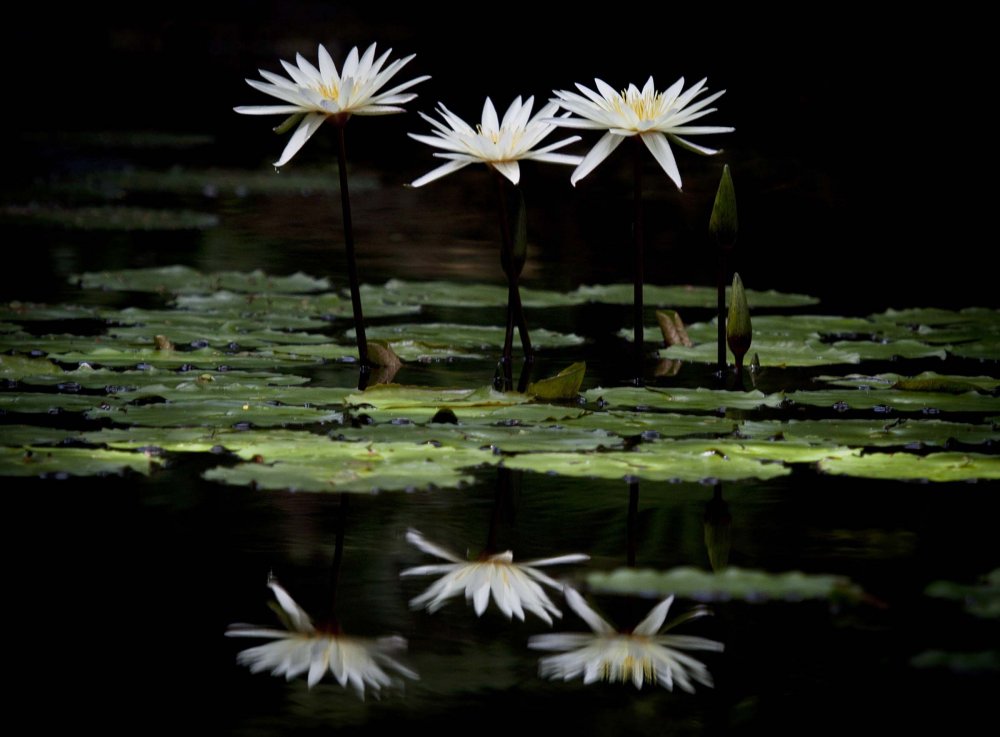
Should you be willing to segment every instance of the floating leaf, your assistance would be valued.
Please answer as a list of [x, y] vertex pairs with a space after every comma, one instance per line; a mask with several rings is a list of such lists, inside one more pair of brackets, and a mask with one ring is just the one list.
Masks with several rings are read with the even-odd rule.
[[851, 374], [844, 376], [820, 376], [815, 379], [836, 386], [846, 386], [867, 389], [893, 389], [905, 391], [953, 394], [963, 394], [973, 391], [990, 392], [1000, 386], [1000, 379], [984, 376], [943, 375], [929, 370], [912, 377], [891, 373], [871, 375]]
[[944, 668], [957, 673], [991, 673], [1000, 672], [1000, 651], [990, 650], [975, 652], [951, 652], [939, 650], [927, 650], [913, 657], [909, 663], [915, 668]]
[[668, 447], [662, 442], [651, 449], [641, 446], [630, 451], [616, 451], [597, 453], [540, 453], [519, 455], [504, 460], [504, 466], [514, 470], [525, 470], [576, 477], [615, 479], [640, 479], [652, 481], [700, 481], [708, 479], [730, 481], [753, 478], [766, 479], [787, 475], [791, 471], [779, 463], [765, 463], [735, 452], [727, 455], [708, 445]]
[[90, 420], [109, 419], [118, 423], [162, 427], [185, 427], [192, 426], [215, 427], [231, 427], [239, 425], [266, 427], [299, 424], [338, 422], [342, 419], [341, 413], [313, 408], [281, 405], [251, 400], [227, 399], [191, 399], [144, 405], [117, 405], [108, 409], [98, 408], [90, 409], [85, 416]]
[[135, 450], [155, 448], [170, 452], [197, 453], [205, 453], [214, 452], [225, 446], [236, 445], [251, 431], [229, 431], [223, 428], [208, 428], [196, 427], [168, 428], [133, 426], [126, 429], [105, 429], [85, 433], [81, 436], [86, 442], [96, 445], [105, 445], [110, 448], [126, 450]]
[[658, 412], [635, 412], [611, 411], [609, 412], [589, 412], [578, 418], [567, 422], [570, 427], [600, 429], [626, 437], [643, 435], [650, 439], [658, 437], [676, 437], [693, 435], [716, 436], [733, 434], [739, 425], [738, 420], [702, 415], [679, 414]]
[[476, 389], [456, 389], [417, 387], [394, 384], [372, 386], [363, 392], [347, 395], [345, 402], [355, 405], [365, 405], [378, 409], [391, 409], [417, 407], [429, 407], [439, 409], [443, 407], [453, 408], [510, 406], [531, 401], [529, 396], [513, 392], [499, 392], [490, 387], [483, 387]]
[[0, 355], [0, 377], [12, 380], [19, 381], [29, 377], [44, 376], [59, 376], [64, 373], [60, 368], [47, 359], [13, 355]]
[[672, 410], [713, 411], [728, 409], [754, 409], [764, 406], [774, 407], [781, 404], [783, 397], [779, 394], [765, 395], [759, 391], [745, 392], [732, 392], [702, 388], [674, 388], [664, 389], [644, 387], [625, 387], [603, 388], [598, 387], [585, 392], [584, 396], [588, 402], [603, 403], [614, 408], [647, 408]]
[[459, 448], [490, 449], [503, 453], [514, 453], [556, 451], [584, 451], [621, 446], [624, 442], [622, 438], [604, 431], [564, 426], [501, 425], [481, 423], [461, 422], [457, 425], [445, 424], [406, 424], [402, 425], [384, 424], [338, 428], [330, 433], [336, 438], [349, 441], [372, 442], [395, 442], [430, 443]]
[[309, 363], [317, 363], [318, 359], [300, 354], [269, 352], [225, 352], [209, 348], [202, 348], [197, 350], [164, 352], [149, 348], [119, 348], [90, 341], [90, 350], [52, 351], [49, 358], [65, 363], [78, 363], [85, 362], [92, 365], [130, 367], [141, 365], [162, 368], [179, 368], [184, 366], [213, 371], [221, 366], [234, 368], [255, 369], [277, 368], [283, 366], [294, 367]]
[[61, 411], [72, 412], [81, 412], [98, 408], [102, 403], [112, 407], [113, 400], [102, 396], [38, 392], [0, 392], [0, 411], [32, 414], [56, 414]]
[[[412, 282], [393, 279], [380, 286], [366, 284], [361, 286], [362, 299], [366, 307], [370, 299], [376, 299], [391, 303], [422, 306], [428, 305], [468, 309], [479, 307], [505, 307], [507, 303], [507, 287], [499, 285], [471, 284], [442, 281]], [[579, 304], [572, 296], [546, 290], [534, 290], [521, 286], [522, 304], [528, 309]]]
[[799, 601], [809, 599], [856, 602], [863, 596], [863, 591], [848, 578], [834, 575], [812, 574], [795, 571], [776, 573], [731, 567], [716, 573], [689, 567], [679, 567], [663, 571], [644, 569], [620, 568], [610, 572], [594, 572], [586, 575], [586, 582], [591, 589], [599, 593], [635, 595], [660, 598], [670, 594], [705, 602], [739, 600], [750, 602], [776, 601]]
[[[493, 452], [405, 443], [369, 444], [327, 441], [320, 447], [312, 443], [303, 444], [296, 438], [287, 447], [276, 451], [267, 445], [250, 446], [240, 449], [239, 454], [256, 458], [259, 462], [245, 463], [232, 467], [221, 467], [209, 470], [203, 475], [207, 479], [233, 485], [253, 485], [259, 488], [303, 491], [364, 492], [418, 489], [432, 487], [453, 487], [472, 482], [472, 478], [463, 469], [496, 462]], [[269, 459], [273, 456], [283, 459], [272, 463]]]
[[867, 388], [841, 389], [792, 392], [785, 396], [788, 400], [797, 404], [834, 408], [840, 411], [878, 408], [882, 410], [889, 409], [902, 412], [1000, 412], [1000, 398], [982, 395], [977, 392], [968, 392], [964, 394], [944, 394], [929, 392], [907, 392], [879, 387]]
[[543, 400], [561, 400], [574, 399], [578, 396], [586, 370], [586, 362], [577, 362], [565, 368], [553, 377], [540, 380], [529, 384], [527, 393]]
[[[857, 364], [861, 359], [861, 355], [845, 347], [835, 347], [823, 343], [818, 339], [801, 342], [767, 339], [758, 339], [755, 334], [753, 344], [754, 352], [758, 355], [760, 366], [768, 367], [815, 366], [833, 364]], [[714, 363], [717, 359], [717, 344], [705, 342], [692, 347], [672, 346], [658, 353], [662, 358], [703, 363]], [[727, 356], [734, 361], [734, 356], [727, 346]]]
[[[248, 294], [223, 290], [208, 294], [181, 294], [174, 300], [178, 307], [195, 311], [207, 310], [220, 315], [226, 314], [245, 318], [255, 315], [265, 321], [275, 316], [280, 316], [284, 319], [295, 317], [312, 320], [316, 318], [344, 318], [345, 324], [352, 319], [353, 310], [350, 298], [331, 293], [307, 295], [291, 294]], [[420, 311], [420, 306], [388, 303], [373, 299], [366, 299], [364, 303], [365, 315], [369, 318], [413, 314]]]
[[990, 425], [901, 418], [894, 420], [837, 420], [747, 421], [739, 427], [740, 436], [751, 438], [763, 438], [780, 436], [788, 440], [796, 440], [812, 443], [835, 443], [854, 447], [887, 446], [904, 446], [916, 443], [932, 446], [946, 445], [952, 440], [968, 444], [978, 444], [993, 441], [1000, 441], [1000, 430]]
[[56, 477], [65, 475], [84, 476], [119, 473], [127, 469], [147, 475], [159, 462], [154, 458], [138, 453], [97, 449], [60, 447], [27, 449], [0, 447], [0, 476], [15, 476], [24, 477], [39, 476]]
[[201, 294], [224, 290], [247, 293], [305, 293], [322, 291], [330, 288], [329, 280], [322, 278], [317, 278], [298, 272], [289, 276], [268, 275], [262, 271], [244, 272], [226, 271], [206, 274], [192, 268], [180, 265], [162, 267], [95, 272], [88, 272], [70, 277], [86, 289], [122, 290], [174, 294]]
[[[661, 307], [690, 307], [713, 308], [717, 305], [717, 293], [714, 287], [684, 285], [678, 286], [659, 286], [646, 284], [644, 288], [644, 300], [647, 305]], [[581, 302], [597, 302], [613, 304], [629, 305], [633, 304], [633, 284], [593, 285], [583, 285], [570, 295]], [[816, 298], [799, 294], [786, 294], [771, 290], [767, 291], [746, 290], [747, 297], [756, 309], [805, 306], [819, 303]]]
[[942, 482], [1000, 478], [1000, 457], [973, 453], [939, 452], [924, 456], [905, 453], [874, 453], [858, 456], [827, 459], [819, 462], [820, 470], [831, 474], [883, 479], [908, 480], [924, 480]]
[[[369, 327], [366, 332], [369, 338], [388, 342], [404, 360], [415, 360], [408, 357], [408, 349], [414, 344], [420, 344], [430, 349], [446, 350], [456, 355], [481, 350], [498, 350], [503, 346], [505, 329], [501, 327], [433, 323], [429, 324], [409, 324]], [[536, 329], [531, 332], [533, 348], [554, 348], [581, 345], [585, 339], [573, 334], [562, 334], [543, 329]], [[347, 331], [349, 339], [354, 339], [354, 329]]]
[[15, 447], [59, 445], [68, 441], [79, 441], [83, 438], [82, 433], [53, 428], [28, 425], [0, 425], [0, 445]]

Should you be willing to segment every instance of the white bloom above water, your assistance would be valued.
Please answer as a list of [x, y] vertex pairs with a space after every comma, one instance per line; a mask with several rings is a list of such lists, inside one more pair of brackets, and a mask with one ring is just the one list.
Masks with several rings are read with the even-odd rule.
[[383, 69], [392, 49], [375, 59], [376, 44], [372, 45], [360, 56], [357, 47], [352, 48], [340, 73], [325, 46], [318, 45], [318, 69], [300, 54], [296, 54], [296, 65], [280, 60], [290, 79], [264, 70], [258, 70], [265, 81], [246, 80], [251, 87], [281, 100], [286, 104], [263, 106], [242, 106], [234, 108], [237, 113], [256, 115], [283, 114], [293, 116], [278, 128], [283, 129], [298, 121], [298, 125], [276, 165], [280, 167], [291, 159], [327, 118], [333, 118], [341, 125], [350, 115], [380, 115], [403, 112], [401, 105], [414, 99], [417, 94], [404, 91], [430, 77], [421, 76], [387, 90], [381, 90], [415, 55], [396, 60]]
[[[695, 636], [669, 635], [659, 634], [674, 596], [661, 601], [631, 632], [619, 632], [591, 609], [580, 594], [570, 587], [564, 591], [568, 606], [593, 629], [593, 634], [573, 633], [558, 633], [533, 636], [529, 641], [529, 648], [563, 652], [558, 655], [542, 657], [539, 666], [540, 676], [552, 679], [571, 680], [582, 676], [586, 685], [601, 680], [616, 682], [632, 681], [638, 689], [645, 683], [657, 683], [670, 690], [676, 685], [688, 692], [694, 692], [693, 680], [711, 688], [713, 684], [710, 673], [702, 662], [686, 654], [680, 650], [722, 651], [724, 646], [719, 642]], [[703, 610], [695, 610], [666, 625], [668, 630], [685, 620], [708, 613]]]
[[534, 148], [557, 127], [547, 120], [557, 113], [559, 105], [554, 102], [541, 109], [535, 116], [531, 117], [534, 98], [530, 96], [524, 103], [518, 95], [500, 121], [490, 98], [486, 99], [482, 113], [482, 119], [475, 129], [440, 103], [437, 111], [444, 123], [423, 113], [419, 114], [435, 128], [432, 135], [408, 134], [414, 139], [447, 152], [434, 154], [439, 158], [448, 159], [446, 163], [414, 181], [411, 186], [419, 187], [474, 163], [483, 163], [495, 169], [516, 185], [519, 181], [519, 160], [534, 160], [544, 162], [577, 165], [582, 161], [582, 157], [552, 152], [578, 140], [580, 136], [573, 136], [539, 148]]
[[386, 671], [393, 671], [408, 678], [417, 679], [418, 675], [395, 660], [390, 656], [406, 649], [406, 639], [396, 636], [368, 639], [346, 636], [341, 633], [323, 631], [315, 627], [310, 618], [276, 581], [267, 584], [274, 593], [288, 629], [283, 630], [252, 625], [234, 624], [227, 629], [226, 636], [268, 638], [276, 641], [241, 651], [237, 657], [238, 664], [247, 665], [253, 673], [268, 670], [275, 676], [284, 676], [288, 681], [306, 672], [308, 685], [311, 689], [329, 671], [341, 686], [351, 685], [363, 700], [366, 686], [377, 694], [381, 688], [396, 685], [398, 681]]
[[477, 615], [481, 616], [486, 609], [491, 595], [496, 604], [509, 619], [515, 616], [524, 621], [526, 609], [551, 625], [553, 616], [561, 618], [561, 613], [549, 598], [540, 583], [561, 591], [564, 587], [535, 567], [580, 562], [590, 559], [586, 554], [573, 554], [515, 564], [511, 551], [485, 556], [473, 561], [464, 560], [452, 552], [428, 541], [417, 530], [409, 530], [406, 536], [407, 541], [423, 551], [450, 562], [416, 567], [402, 571], [401, 576], [432, 575], [445, 574], [421, 594], [410, 601], [412, 608], [426, 607], [432, 613], [441, 608], [448, 599], [463, 592], [467, 601], [472, 601]]
[[681, 179], [670, 142], [704, 155], [715, 154], [719, 151], [692, 143], [682, 136], [700, 135], [733, 132], [733, 127], [689, 125], [694, 121], [716, 110], [708, 106], [723, 94], [724, 90], [695, 101], [705, 90], [706, 78], [683, 92], [684, 79], [680, 78], [664, 92], [657, 92], [651, 76], [641, 91], [633, 84], [620, 93], [600, 79], [595, 79], [596, 92], [580, 84], [575, 85], [582, 95], [569, 91], [555, 91], [559, 106], [580, 117], [567, 117], [551, 119], [552, 124], [566, 127], [607, 131], [570, 176], [573, 185], [589, 173], [615, 150], [625, 138], [638, 135], [677, 187], [681, 189]]

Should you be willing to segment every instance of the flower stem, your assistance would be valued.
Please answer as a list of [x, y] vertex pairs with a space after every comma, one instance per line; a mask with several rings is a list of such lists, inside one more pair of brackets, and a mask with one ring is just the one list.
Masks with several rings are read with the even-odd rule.
[[371, 368], [368, 357], [367, 342], [364, 325], [355, 253], [347, 172], [346, 153], [344, 130], [345, 126], [341, 124], [336, 126], [338, 142], [338, 163], [343, 219], [343, 225], [355, 331], [363, 383], [367, 383], [367, 375]]
[[727, 340], [726, 335], [726, 301], [725, 297], [726, 281], [726, 247], [720, 244], [719, 249], [719, 257], [717, 283], [717, 367], [719, 379], [724, 382], [727, 368], [726, 353]]
[[348, 498], [348, 493], [341, 493], [340, 504], [337, 522], [334, 554], [332, 566], [331, 581], [331, 593], [330, 597], [331, 611], [331, 615], [336, 619], [336, 599], [339, 576], [343, 554]]
[[505, 336], [502, 359], [504, 370], [505, 389], [512, 389], [512, 363], [513, 329], [516, 322], [527, 364], [533, 363], [533, 353], [526, 321], [520, 296], [518, 279], [519, 275], [514, 256], [514, 248], [507, 205], [507, 196], [502, 175], [494, 170], [494, 175], [497, 185], [498, 211], [502, 239], [501, 264], [507, 277], [508, 285], [508, 297]]
[[634, 251], [633, 315], [634, 327], [634, 382], [638, 387], [643, 384], [644, 332], [643, 327], [643, 301], [644, 255], [642, 196], [642, 168], [643, 164], [642, 151], [643, 146], [639, 136], [634, 136], [633, 156], [634, 192], [634, 216], [633, 229]]

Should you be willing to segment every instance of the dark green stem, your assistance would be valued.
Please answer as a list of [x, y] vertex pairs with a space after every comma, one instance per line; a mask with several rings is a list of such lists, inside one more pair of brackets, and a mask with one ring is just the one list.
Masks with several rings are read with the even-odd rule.
[[634, 207], [633, 237], [634, 243], [634, 293], [633, 297], [634, 345], [634, 383], [638, 386], [643, 385], [644, 334], [643, 323], [644, 240], [643, 235], [642, 188], [642, 169], [643, 165], [642, 152], [643, 145], [639, 136], [635, 136], [633, 149]]
[[726, 301], [725, 297], [726, 283], [726, 248], [723, 244], [719, 244], [719, 260], [717, 284], [717, 364], [718, 374], [721, 381], [725, 381], [727, 364], [726, 347], [727, 343], [726, 332]]
[[504, 372], [505, 390], [512, 388], [513, 342], [513, 330], [516, 322], [527, 364], [533, 363], [533, 352], [519, 291], [518, 272], [514, 257], [513, 240], [507, 208], [507, 197], [504, 186], [504, 177], [494, 169], [493, 171], [497, 186], [498, 212], [500, 223], [502, 243], [501, 263], [508, 280], [508, 297], [505, 336], [502, 358]]
[[343, 552], [345, 532], [348, 497], [348, 493], [341, 493], [340, 508], [338, 511], [338, 519], [336, 532], [335, 549], [332, 567], [331, 582], [331, 594], [330, 599], [332, 616], [336, 617], [336, 597]]
[[356, 261], [347, 173], [346, 152], [344, 129], [345, 125], [336, 125], [338, 142], [338, 162], [345, 244], [354, 322], [362, 378], [361, 383], [367, 384], [367, 375], [371, 368], [368, 357], [367, 342], [364, 325]]

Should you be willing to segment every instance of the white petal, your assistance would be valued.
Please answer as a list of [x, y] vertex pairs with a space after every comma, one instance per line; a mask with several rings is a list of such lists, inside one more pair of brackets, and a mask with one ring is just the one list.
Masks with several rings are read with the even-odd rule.
[[663, 625], [670, 607], [674, 599], [673, 594], [656, 605], [650, 612], [633, 630], [634, 634], [650, 636], [656, 634]]
[[318, 50], [319, 70], [324, 84], [331, 85], [339, 84], [340, 78], [335, 63], [324, 45], [320, 44]]
[[563, 591], [568, 606], [582, 619], [590, 626], [593, 631], [599, 634], [612, 634], [615, 632], [614, 628], [589, 607], [581, 595], [574, 589], [566, 586]]
[[575, 170], [571, 176], [571, 183], [574, 187], [578, 181], [584, 177], [603, 161], [620, 145], [624, 138], [614, 135], [610, 133], [606, 133], [591, 150]]
[[301, 632], [310, 633], [314, 631], [313, 625], [309, 616], [276, 581], [270, 581], [268, 584], [282, 609], [288, 617], [291, 623], [297, 631]]
[[234, 111], [238, 113], [252, 115], [291, 114], [303, 112], [301, 107], [293, 105], [285, 105], [281, 106], [243, 106], [235, 107]]
[[665, 135], [657, 132], [642, 134], [641, 137], [642, 141], [652, 153], [654, 157], [666, 173], [674, 182], [679, 189], [681, 189], [681, 180], [674, 156]]
[[287, 163], [301, 148], [316, 131], [327, 117], [319, 113], [310, 113], [304, 117], [296, 130], [291, 137], [280, 158], [273, 166], [280, 167]]
[[426, 540], [420, 532], [414, 529], [410, 529], [406, 534], [406, 540], [424, 552], [456, 563], [464, 563], [464, 561], [452, 552]]
[[497, 162], [492, 162], [492, 166], [515, 185], [518, 185], [520, 173], [518, 163], [515, 161], [499, 161]]

